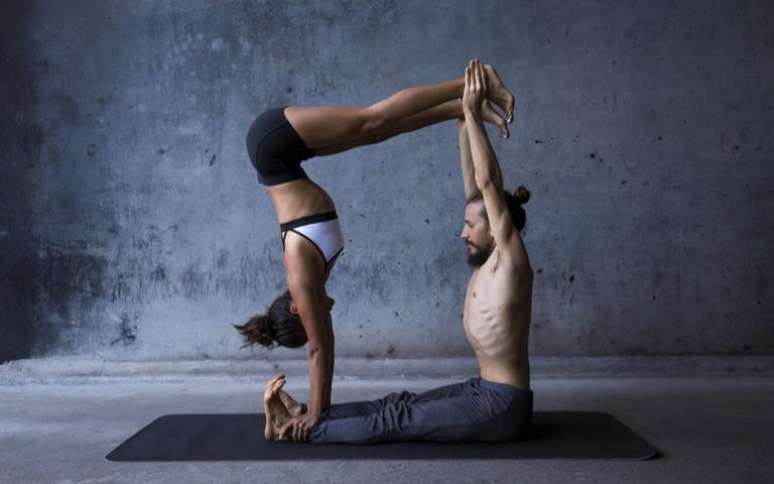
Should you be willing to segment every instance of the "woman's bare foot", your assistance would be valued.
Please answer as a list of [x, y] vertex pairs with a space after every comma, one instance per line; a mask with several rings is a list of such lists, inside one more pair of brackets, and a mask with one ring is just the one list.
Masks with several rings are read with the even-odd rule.
[[303, 405], [295, 400], [287, 393], [283, 390], [281, 388], [278, 392], [279, 399], [285, 407], [288, 412], [292, 417], [296, 417], [304, 413]]
[[492, 65], [485, 64], [484, 68], [486, 75], [486, 79], [488, 96], [505, 114], [507, 118], [507, 122], [511, 123], [513, 119], [513, 114], [515, 107], [515, 98], [511, 93], [504, 85], [502, 81]]
[[499, 130], [503, 138], [509, 138], [510, 133], [509, 132], [508, 124], [497, 111], [493, 108], [488, 100], [485, 100], [482, 106], [482, 114], [483, 120], [497, 127]]
[[266, 441], [279, 440], [279, 429], [291, 416], [280, 398], [279, 393], [282, 387], [285, 383], [285, 375], [280, 374], [267, 383], [264, 395], [264, 407], [266, 418], [266, 424], [264, 434]]

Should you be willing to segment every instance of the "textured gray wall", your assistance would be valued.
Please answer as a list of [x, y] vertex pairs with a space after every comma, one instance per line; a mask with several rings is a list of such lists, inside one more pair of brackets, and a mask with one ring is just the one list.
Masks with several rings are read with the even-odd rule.
[[32, 74], [29, 62], [31, 55], [25, 43], [27, 19], [16, 5], [7, 5], [0, 15], [0, 114], [0, 220], [0, 361], [29, 356], [37, 339], [42, 343], [46, 338], [45, 334], [36, 334], [33, 314], [35, 290], [31, 267], [36, 260], [35, 244], [32, 238], [31, 199], [33, 188], [32, 169], [37, 160], [42, 137], [38, 126], [27, 117], [33, 102]]
[[[509, 187], [524, 183], [531, 189], [526, 240], [537, 275], [530, 349], [540, 355], [773, 353], [774, 139], [774, 4], [768, 1], [540, 2], [406, 2], [100, 1], [4, 2], [2, 20], [2, 142], [0, 244], [0, 359], [47, 355], [80, 354], [122, 358], [264, 357], [266, 352], [239, 350], [240, 341], [230, 325], [265, 307], [284, 284], [277, 221], [245, 153], [244, 136], [250, 121], [265, 107], [283, 104], [369, 104], [405, 86], [457, 77], [472, 55], [494, 64], [520, 100], [511, 141], [493, 140]], [[330, 281], [338, 355], [411, 357], [470, 355], [459, 321], [468, 270], [459, 234], [463, 205], [454, 125], [450, 122], [374, 146], [306, 163], [307, 170], [335, 199], [349, 244]], [[278, 351], [273, 357], [300, 356], [300, 352]]]

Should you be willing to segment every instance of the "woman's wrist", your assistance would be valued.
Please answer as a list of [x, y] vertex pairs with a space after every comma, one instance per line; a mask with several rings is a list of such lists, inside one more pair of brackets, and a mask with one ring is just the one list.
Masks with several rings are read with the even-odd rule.
[[318, 417], [320, 416], [322, 412], [320, 407], [319, 406], [315, 406], [307, 405], [307, 408], [306, 415], [314, 417]]

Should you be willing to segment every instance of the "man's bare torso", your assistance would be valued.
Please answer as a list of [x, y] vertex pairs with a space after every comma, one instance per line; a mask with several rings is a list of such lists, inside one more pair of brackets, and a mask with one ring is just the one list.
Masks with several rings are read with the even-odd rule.
[[532, 273], [528, 266], [521, 268], [508, 267], [497, 254], [499, 249], [495, 248], [488, 260], [471, 275], [466, 294], [463, 315], [463, 322], [466, 336], [474, 350], [480, 369], [480, 376], [486, 380], [508, 384], [524, 389], [530, 389], [530, 371], [528, 357], [528, 338], [531, 313]]

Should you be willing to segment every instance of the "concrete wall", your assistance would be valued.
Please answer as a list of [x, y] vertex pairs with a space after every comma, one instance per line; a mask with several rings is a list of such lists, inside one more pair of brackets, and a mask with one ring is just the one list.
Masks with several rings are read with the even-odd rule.
[[[2, 9], [2, 53], [0, 202], [0, 360], [31, 356], [82, 354], [115, 358], [266, 357], [267, 352], [242, 350], [232, 324], [265, 307], [284, 284], [278, 229], [271, 207], [246, 156], [243, 137], [250, 122], [263, 108], [281, 104], [368, 104], [412, 84], [435, 82], [460, 75], [466, 61], [474, 55], [494, 64], [520, 100], [511, 140], [493, 139], [508, 187], [523, 183], [531, 189], [526, 240], [537, 275], [530, 347], [538, 355], [774, 353], [774, 255], [774, 89], [774, 6], [770, 1], [540, 2], [488, 1], [474, 8], [467, 2], [276, 2], [180, 0], [49, 2], [6, 1]], [[459, 235], [463, 205], [454, 126], [449, 122], [375, 146], [306, 163], [307, 170], [335, 199], [349, 243], [330, 281], [338, 355], [410, 357], [470, 355], [459, 321], [468, 272]], [[301, 352], [277, 351], [271, 357], [303, 356]]]
[[31, 267], [36, 262], [35, 243], [32, 237], [34, 222], [31, 216], [34, 186], [33, 171], [38, 162], [42, 139], [40, 128], [31, 117], [31, 108], [35, 97], [31, 62], [32, 54], [26, 42], [26, 31], [28, 27], [28, 17], [17, 5], [11, 4], [4, 7], [0, 16], [0, 122], [0, 335], [0, 361], [29, 356], [37, 339], [43, 346], [47, 335], [36, 331], [37, 327], [33, 313], [36, 290]]

